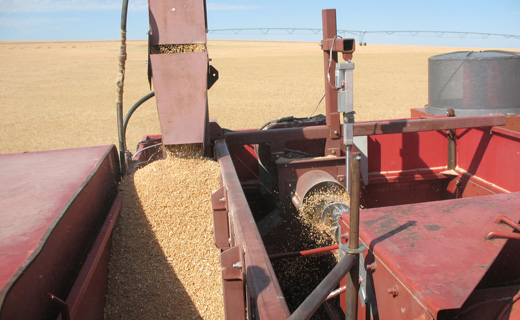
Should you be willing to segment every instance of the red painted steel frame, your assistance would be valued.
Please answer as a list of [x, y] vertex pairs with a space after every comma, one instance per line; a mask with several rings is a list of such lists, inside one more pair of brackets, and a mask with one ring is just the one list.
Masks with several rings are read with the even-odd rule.
[[[419, 118], [377, 121], [358, 122], [354, 124], [354, 136], [376, 135], [396, 133], [403, 133], [464, 128], [500, 126], [506, 124], [506, 116], [502, 115], [494, 115], [490, 116], [475, 116], [469, 117], [437, 118], [419, 119]], [[312, 139], [323, 139], [328, 137], [328, 132], [329, 128], [326, 126], [310, 126], [312, 127], [279, 129], [256, 131], [250, 131], [226, 133], [225, 139], [228, 146], [264, 143], [274, 141], [290, 141]]]
[[[226, 188], [227, 194], [226, 198], [229, 211], [230, 241], [230, 247], [240, 246], [244, 252], [244, 263], [242, 267], [247, 285], [245, 295], [248, 306], [247, 311], [250, 317], [255, 317], [261, 319], [286, 319], [290, 314], [284, 299], [275, 274], [273, 270], [262, 240], [237, 176], [230, 154], [225, 141], [219, 139], [216, 143], [216, 155], [221, 168], [221, 185]], [[242, 314], [226, 314], [227, 319], [241, 319], [246, 316]], [[230, 296], [223, 299], [232, 299]]]
[[[328, 47], [323, 47], [324, 64], [326, 107], [326, 116], [327, 126], [329, 130], [327, 140], [325, 151], [325, 155], [330, 155], [334, 154], [340, 155], [341, 145], [340, 115], [338, 111], [338, 92], [330, 86], [328, 74], [332, 82], [335, 78], [335, 72], [336, 64], [338, 61], [337, 52], [334, 47], [331, 55], [329, 49], [332, 44]], [[329, 42], [337, 35], [336, 18], [336, 9], [330, 9], [328, 10], [323, 10], [322, 13], [323, 35], [322, 46]]]

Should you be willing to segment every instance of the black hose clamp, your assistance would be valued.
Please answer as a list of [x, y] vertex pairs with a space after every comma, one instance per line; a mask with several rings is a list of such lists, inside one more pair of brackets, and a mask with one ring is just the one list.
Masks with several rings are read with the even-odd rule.
[[355, 121], [354, 119], [355, 111], [351, 111], [349, 112], [345, 112], [344, 115], [344, 119], [346, 119], [345, 123], [354, 123]]

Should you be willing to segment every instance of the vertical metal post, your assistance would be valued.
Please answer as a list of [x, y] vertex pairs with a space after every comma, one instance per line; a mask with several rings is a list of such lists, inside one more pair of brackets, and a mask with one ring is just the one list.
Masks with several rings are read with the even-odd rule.
[[455, 169], [456, 165], [456, 151], [455, 134], [455, 130], [448, 130], [447, 136], [448, 138], [448, 159], [447, 168], [451, 170], [451, 169]]
[[350, 182], [350, 151], [353, 144], [353, 128], [354, 122], [353, 99], [353, 77], [354, 63], [350, 62], [340, 63], [336, 65], [338, 73], [336, 80], [336, 82], [343, 82], [343, 86], [341, 90], [337, 92], [338, 96], [338, 112], [343, 112], [343, 140], [345, 147], [346, 171], [346, 189], [349, 193], [351, 189]]
[[[323, 50], [324, 58], [325, 84], [326, 118], [326, 125], [329, 127], [330, 133], [329, 137], [326, 142], [325, 153], [327, 155], [331, 155], [335, 153], [338, 157], [341, 145], [340, 134], [340, 115], [337, 109], [337, 91], [329, 85], [327, 74], [329, 74], [330, 79], [334, 79], [335, 75], [336, 64], [338, 61], [338, 53], [333, 50], [331, 55], [330, 50]], [[322, 11], [322, 20], [323, 34], [322, 47], [327, 39], [332, 39], [337, 35], [336, 14], [336, 9], [327, 9]], [[329, 61], [330, 63], [330, 70], [329, 67]]]
[[[455, 169], [456, 165], [456, 134], [455, 130], [447, 130], [447, 135], [448, 151], [447, 168], [450, 170]], [[450, 117], [454, 117], [455, 115], [455, 111], [451, 108], [447, 110], [447, 116]]]
[[[350, 205], [350, 218], [349, 249], [354, 250], [358, 250], [359, 246], [359, 214], [360, 192], [360, 163], [361, 157], [359, 152], [351, 152], [351, 182]], [[353, 320], [357, 318], [358, 305], [359, 275], [359, 258], [358, 254], [351, 254], [355, 257], [355, 262], [347, 277], [346, 315], [346, 320]]]

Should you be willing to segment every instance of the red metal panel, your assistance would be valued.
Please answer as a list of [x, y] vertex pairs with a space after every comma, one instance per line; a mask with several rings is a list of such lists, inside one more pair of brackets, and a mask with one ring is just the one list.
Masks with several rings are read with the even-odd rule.
[[519, 167], [520, 159], [520, 138], [516, 134], [508, 135], [499, 132], [495, 133], [488, 130], [473, 129], [469, 130], [458, 129], [457, 132], [457, 163], [459, 168], [492, 184], [512, 192], [520, 191], [520, 171]]
[[163, 54], [150, 54], [153, 76], [153, 82], [163, 141], [164, 145], [203, 143], [207, 121], [207, 106], [206, 102], [207, 96], [207, 52], [191, 52], [189, 53]]
[[[399, 290], [407, 290], [435, 316], [442, 309], [457, 309], [461, 307], [480, 281], [506, 242], [502, 239], [485, 240], [484, 236], [491, 230], [510, 232], [510, 227], [494, 224], [497, 217], [505, 215], [516, 221], [520, 220], [520, 193], [512, 193], [491, 196], [424, 203], [364, 210], [361, 213], [360, 237], [370, 250], [391, 272], [398, 280]], [[388, 284], [385, 279], [381, 285], [388, 288]], [[379, 307], [380, 314], [384, 314], [386, 310]], [[376, 288], [380, 285], [374, 278]]]
[[0, 155], [0, 211], [0, 256], [23, 253], [28, 255], [27, 259], [14, 261], [0, 260], [8, 265], [0, 265], [2, 276], [8, 276], [0, 281], [4, 284], [0, 290], [1, 318], [15, 319], [19, 318], [28, 319], [57, 316], [57, 309], [49, 297], [49, 292], [64, 300], [77, 273], [88, 248], [97, 232], [117, 191], [117, 183], [119, 172], [116, 150], [114, 146], [49, 151], [30, 153]]
[[167, 44], [206, 43], [205, 5], [203, 0], [149, 0], [150, 40], [150, 45]]
[[[98, 319], [103, 318], [108, 277], [108, 266], [110, 255], [111, 239], [112, 231], [114, 227], [122, 205], [122, 197], [120, 194], [114, 202], [111, 209], [91, 250], [67, 298], [66, 302], [69, 307], [71, 319]], [[60, 316], [57, 320], [61, 320]]]
[[246, 144], [242, 146], [234, 146], [229, 148], [236, 171], [240, 181], [259, 180], [258, 163], [258, 159], [256, 155], [254, 150], [254, 146]]
[[445, 135], [440, 132], [434, 131], [429, 131], [425, 132], [419, 132], [399, 134], [390, 134], [369, 136], [368, 141], [368, 172], [379, 172], [384, 173], [395, 172], [401, 175], [400, 171], [405, 170], [446, 167], [447, 165], [447, 139]]

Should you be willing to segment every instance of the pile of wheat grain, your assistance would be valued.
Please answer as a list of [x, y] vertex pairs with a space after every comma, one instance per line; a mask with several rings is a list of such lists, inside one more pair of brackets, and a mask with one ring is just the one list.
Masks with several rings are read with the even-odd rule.
[[133, 175], [126, 175], [122, 182], [124, 201], [123, 207], [113, 235], [113, 243], [110, 262], [107, 299], [104, 318], [111, 319], [220, 319], [224, 318], [223, 309], [219, 250], [214, 246], [210, 196], [212, 190], [219, 189], [219, 167], [217, 162], [194, 156], [186, 156], [185, 152], [169, 153], [167, 159], [155, 162], [139, 170]]
[[324, 223], [321, 219], [321, 213], [326, 206], [332, 203], [338, 202], [346, 204], [348, 207], [350, 204], [350, 199], [348, 194], [345, 189], [337, 185], [327, 184], [326, 186], [310, 191], [305, 197], [302, 206], [299, 208], [297, 218], [305, 225], [312, 226], [329, 234], [334, 239], [334, 229]]

